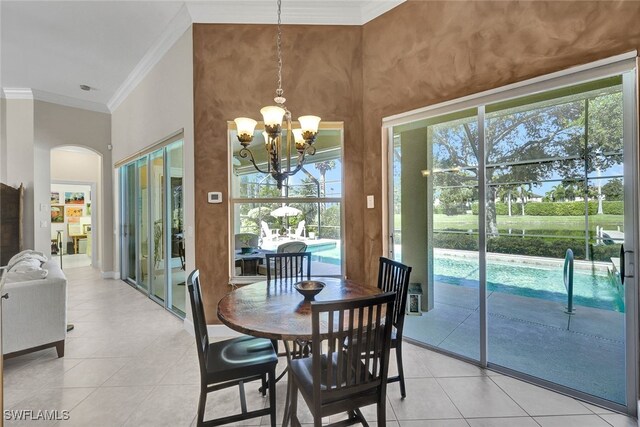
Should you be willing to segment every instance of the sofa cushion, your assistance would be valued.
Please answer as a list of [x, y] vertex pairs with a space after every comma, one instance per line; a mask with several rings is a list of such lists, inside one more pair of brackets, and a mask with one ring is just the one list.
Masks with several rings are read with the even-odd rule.
[[24, 258], [13, 264], [9, 269], [9, 272], [15, 272], [22, 273], [41, 269], [42, 262], [37, 259], [29, 258]]
[[48, 270], [40, 268], [36, 269], [27, 271], [9, 271], [5, 276], [5, 283], [25, 282], [26, 281], [45, 279], [48, 274]]

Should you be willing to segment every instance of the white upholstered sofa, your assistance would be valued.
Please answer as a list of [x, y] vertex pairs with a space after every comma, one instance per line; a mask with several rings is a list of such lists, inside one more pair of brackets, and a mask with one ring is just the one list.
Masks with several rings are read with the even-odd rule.
[[55, 260], [49, 260], [40, 266], [48, 271], [46, 278], [7, 282], [3, 284], [2, 294], [8, 294], [8, 299], [2, 299], [2, 350], [4, 358], [8, 358], [51, 347], [56, 347], [58, 358], [64, 356], [64, 347], [66, 332], [67, 279]]

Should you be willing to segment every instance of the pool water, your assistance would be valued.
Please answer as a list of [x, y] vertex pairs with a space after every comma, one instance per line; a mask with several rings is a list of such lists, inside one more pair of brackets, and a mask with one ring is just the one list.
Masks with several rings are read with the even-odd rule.
[[332, 245], [324, 245], [316, 246], [310, 245], [307, 250], [312, 253], [312, 261], [320, 262], [337, 265], [341, 265], [341, 247], [337, 242]]
[[[564, 284], [562, 267], [556, 268], [491, 261], [487, 261], [487, 290], [553, 301], [566, 304], [567, 300], [567, 294]], [[622, 295], [612, 283], [607, 275], [599, 274], [589, 271], [574, 269], [574, 305], [624, 312], [624, 304]], [[478, 260], [438, 256], [434, 260], [434, 280], [447, 284], [478, 288], [479, 275]]]

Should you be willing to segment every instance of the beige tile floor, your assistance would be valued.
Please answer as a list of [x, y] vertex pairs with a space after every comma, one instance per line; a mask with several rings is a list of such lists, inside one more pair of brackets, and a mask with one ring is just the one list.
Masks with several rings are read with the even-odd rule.
[[[4, 374], [5, 409], [70, 410], [70, 419], [56, 425], [69, 426], [194, 426], [199, 388], [198, 364], [193, 338], [183, 330], [183, 322], [122, 281], [102, 280], [96, 270], [86, 267], [66, 271], [69, 279], [68, 316], [76, 329], [68, 334], [66, 356], [58, 360], [53, 349], [6, 361]], [[388, 386], [387, 425], [394, 427], [515, 427], [540, 426], [544, 427], [637, 426], [636, 420], [573, 399], [412, 345], [405, 346], [408, 397], [401, 401], [397, 383]], [[210, 394], [206, 416], [218, 416], [240, 409], [235, 389]], [[249, 385], [248, 403], [250, 408], [262, 407], [268, 403]], [[284, 406], [285, 384], [279, 383], [277, 389], [279, 418]], [[48, 426], [56, 423], [7, 421], [6, 426], [23, 425]], [[302, 401], [298, 414], [303, 424], [312, 421]], [[268, 425], [268, 417], [246, 421], [243, 425]], [[375, 421], [375, 408], [369, 407], [363, 411], [369, 421]]]

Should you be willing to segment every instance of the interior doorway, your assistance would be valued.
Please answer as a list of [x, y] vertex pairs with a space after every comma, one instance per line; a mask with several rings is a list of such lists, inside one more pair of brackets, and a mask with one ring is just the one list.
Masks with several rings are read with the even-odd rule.
[[51, 251], [52, 257], [58, 259], [63, 269], [93, 266], [98, 266], [99, 258], [97, 224], [97, 205], [101, 176], [101, 157], [92, 151], [81, 147], [62, 147], [51, 150]]

